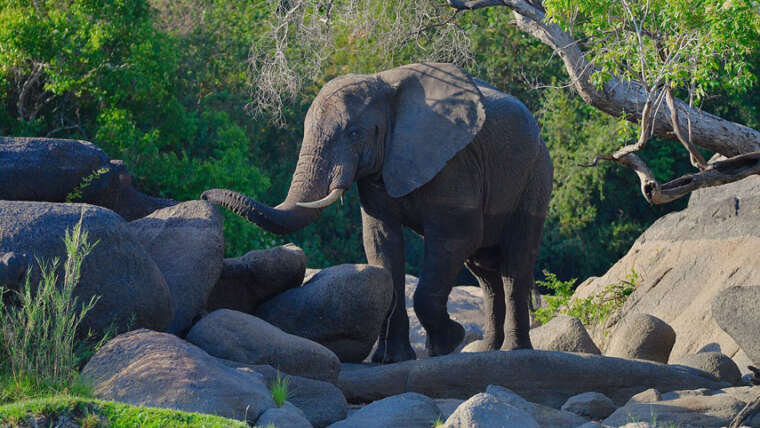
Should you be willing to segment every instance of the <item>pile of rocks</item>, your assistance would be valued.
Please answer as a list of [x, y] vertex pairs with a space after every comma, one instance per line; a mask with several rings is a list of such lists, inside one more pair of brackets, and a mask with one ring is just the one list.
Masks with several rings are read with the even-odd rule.
[[[691, 300], [675, 300], [663, 294], [658, 307], [649, 296], [658, 294], [673, 269], [683, 276], [689, 269], [676, 264], [669, 270], [656, 261], [635, 270], [654, 269], [605, 328], [609, 335], [590, 334], [578, 319], [561, 315], [530, 332], [535, 350], [470, 352], [466, 345], [482, 337], [483, 304], [477, 287], [455, 287], [449, 302], [449, 311], [468, 331], [460, 353], [425, 359], [425, 337], [409, 301], [417, 279], [407, 276], [407, 300], [413, 344], [419, 360], [379, 366], [366, 363], [392, 299], [391, 278], [386, 270], [368, 265], [341, 265], [307, 273], [305, 252], [291, 244], [225, 259], [221, 216], [216, 208], [203, 201], [173, 202], [128, 220], [104, 206], [60, 203], [58, 194], [52, 202], [0, 200], [0, 282], [16, 288], [29, 270], [33, 281], [39, 274], [33, 258], [62, 257], [64, 232], [80, 221], [97, 245], [85, 262], [76, 295], [81, 301], [97, 294], [101, 299], [82, 325], [83, 331], [102, 332], [113, 326], [124, 333], [107, 342], [86, 365], [81, 374], [99, 398], [134, 404], [216, 414], [263, 426], [290, 427], [460, 427], [563, 427], [622, 426], [666, 421], [679, 426], [724, 426], [760, 393], [760, 389], [742, 385], [741, 372], [732, 358], [718, 351], [742, 348], [746, 359], [760, 363], [760, 352], [755, 335], [760, 326], [749, 305], [760, 297], [759, 288], [737, 287], [713, 293], [700, 286], [696, 297], [713, 296], [701, 314], [710, 313], [706, 339], [686, 330], [681, 318], [663, 310], [664, 305], [692, 321], [698, 318]], [[757, 243], [749, 219], [735, 211], [720, 217], [738, 245]], [[73, 152], [90, 153], [87, 165], [70, 170], [77, 176], [110, 161], [84, 142], [74, 142]], [[674, 230], [683, 219], [698, 219], [691, 233], [714, 234], [712, 223], [692, 212], [672, 214], [682, 220], [660, 220]], [[602, 284], [634, 265], [622, 261], [602, 279], [590, 279], [576, 293], [585, 298]], [[633, 248], [648, 254], [666, 241], [648, 230]], [[55, 159], [35, 140], [14, 140], [11, 149], [19, 151], [23, 141], [50, 164]], [[270, 389], [274, 383], [287, 384], [287, 402], [276, 404]], [[699, 206], [721, 209], [725, 203], [703, 195]], [[96, 203], [111, 181], [96, 185], [91, 201]], [[664, 257], [674, 263], [691, 254], [682, 245], [679, 255]], [[754, 198], [742, 196], [741, 209], [751, 209]], [[0, 160], [0, 177], [13, 171]], [[681, 285], [668, 285], [667, 289], [681, 296]], [[8, 194], [0, 198], [24, 200], [24, 195]], [[718, 348], [706, 342], [720, 333]], [[52, 139], [48, 151], [64, 143]], [[672, 305], [686, 305], [687, 316]], [[760, 426], [760, 420], [748, 420], [748, 426]]]

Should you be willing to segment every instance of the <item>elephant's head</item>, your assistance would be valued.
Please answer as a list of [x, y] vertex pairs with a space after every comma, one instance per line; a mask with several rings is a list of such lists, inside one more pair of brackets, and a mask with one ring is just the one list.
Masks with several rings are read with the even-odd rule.
[[314, 100], [306, 116], [304, 138], [296, 168], [286, 200], [273, 209], [238, 193], [221, 189], [212, 189], [203, 193], [202, 198], [226, 207], [271, 232], [283, 234], [299, 230], [314, 221], [322, 208], [336, 201], [356, 180], [375, 174], [381, 174], [388, 193], [393, 197], [404, 196], [431, 180], [453, 156], [470, 143], [481, 128], [485, 118], [482, 96], [472, 79], [458, 67], [450, 64], [414, 64], [389, 70], [373, 75], [350, 75], [337, 78], [326, 84]]

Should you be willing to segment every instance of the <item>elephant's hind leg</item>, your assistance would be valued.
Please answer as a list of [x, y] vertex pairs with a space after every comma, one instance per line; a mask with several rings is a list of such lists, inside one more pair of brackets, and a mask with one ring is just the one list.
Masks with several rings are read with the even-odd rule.
[[495, 350], [500, 348], [504, 340], [504, 325], [506, 308], [504, 290], [500, 268], [502, 256], [499, 247], [480, 249], [467, 260], [465, 265], [477, 279], [483, 295], [485, 309], [484, 338], [471, 345], [472, 350], [477, 352]]
[[544, 223], [544, 217], [524, 211], [517, 211], [512, 217], [502, 242], [505, 258], [502, 262], [502, 273], [506, 299], [507, 313], [504, 326], [505, 338], [502, 346], [503, 350], [526, 349], [532, 349], [529, 333], [530, 329], [530, 318], [529, 309], [532, 290], [534, 286], [534, 268]]

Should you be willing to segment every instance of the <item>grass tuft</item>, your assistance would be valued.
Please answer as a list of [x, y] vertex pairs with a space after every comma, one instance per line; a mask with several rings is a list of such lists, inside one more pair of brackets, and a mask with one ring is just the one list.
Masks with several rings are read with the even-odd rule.
[[278, 407], [282, 407], [287, 399], [289, 398], [288, 383], [288, 379], [282, 376], [278, 370], [276, 377], [273, 381], [271, 385], [271, 393], [273, 400]]

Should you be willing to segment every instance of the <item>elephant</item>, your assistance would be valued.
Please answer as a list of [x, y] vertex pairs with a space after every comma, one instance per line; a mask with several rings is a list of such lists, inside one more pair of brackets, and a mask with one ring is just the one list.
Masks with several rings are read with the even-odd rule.
[[415, 311], [427, 335], [427, 352], [432, 356], [452, 353], [462, 341], [466, 331], [447, 314], [447, 301], [457, 275], [463, 264], [473, 273], [483, 291], [485, 312], [484, 338], [471, 346], [476, 351], [531, 348], [529, 310], [534, 283], [533, 272], [552, 188], [553, 166], [535, 119], [522, 102], [473, 77], [454, 64], [418, 62], [370, 75], [347, 75], [330, 80], [316, 96], [307, 113], [301, 150], [285, 202], [272, 208], [239, 193], [224, 189], [205, 190], [200, 198], [225, 207], [272, 233], [285, 234], [298, 230], [315, 221], [321, 209], [337, 201], [356, 181], [361, 205], [364, 251], [369, 264], [386, 268], [392, 275], [394, 296], [371, 361], [389, 363], [416, 358], [409, 339], [409, 322], [404, 302], [405, 268], [402, 227], [406, 226], [424, 237], [423, 265], [413, 301]]

